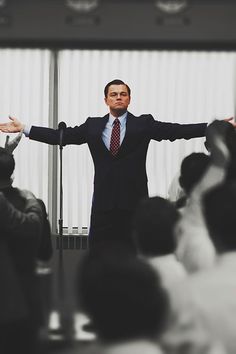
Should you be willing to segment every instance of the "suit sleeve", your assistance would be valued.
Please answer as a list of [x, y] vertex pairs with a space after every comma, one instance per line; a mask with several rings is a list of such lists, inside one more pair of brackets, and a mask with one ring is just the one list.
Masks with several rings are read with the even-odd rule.
[[188, 139], [200, 137], [204, 137], [207, 127], [207, 123], [186, 124], [170, 123], [157, 121], [151, 116], [149, 116], [149, 125], [148, 127], [149, 131], [149, 135], [151, 139], [159, 141], [164, 140], [168, 140], [173, 141], [177, 139]]
[[[88, 139], [88, 125], [87, 120], [85, 123], [79, 126], [71, 127], [69, 127], [64, 130], [63, 137], [63, 145], [74, 144], [78, 145], [82, 144], [87, 143]], [[30, 131], [29, 138], [33, 140], [45, 143], [52, 145], [58, 145], [60, 142], [60, 131], [57, 129], [53, 129], [49, 128], [32, 126]]]

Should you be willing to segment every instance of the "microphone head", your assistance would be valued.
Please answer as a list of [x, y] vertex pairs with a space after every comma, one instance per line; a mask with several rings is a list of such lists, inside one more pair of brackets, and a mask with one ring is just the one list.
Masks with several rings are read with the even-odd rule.
[[67, 126], [65, 122], [61, 121], [63, 122], [61, 122], [58, 124], [58, 128], [59, 130], [63, 130], [66, 129]]

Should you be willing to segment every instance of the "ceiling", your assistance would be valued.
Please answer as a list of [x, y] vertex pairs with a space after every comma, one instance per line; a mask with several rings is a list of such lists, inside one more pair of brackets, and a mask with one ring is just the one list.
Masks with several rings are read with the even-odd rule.
[[155, 7], [153, 0], [100, 0], [100, 4], [97, 9], [87, 14], [76, 12], [65, 5], [66, 0], [6, 0], [6, 6], [0, 8], [0, 46], [22, 47], [105, 48], [115, 48], [120, 49], [124, 48], [137, 49], [171, 48], [178, 49], [216, 49], [236, 50], [236, 1], [230, 0], [189, 0], [186, 9], [179, 14], [170, 15], [162, 12]]

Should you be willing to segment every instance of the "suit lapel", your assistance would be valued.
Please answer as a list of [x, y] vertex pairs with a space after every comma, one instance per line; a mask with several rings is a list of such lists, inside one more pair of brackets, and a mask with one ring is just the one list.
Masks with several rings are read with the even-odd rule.
[[135, 130], [136, 125], [135, 118], [130, 112], [128, 112], [126, 124], [126, 132], [123, 140], [118, 152], [117, 156], [121, 156], [125, 154], [128, 150], [130, 146], [131, 146], [133, 141], [132, 137]]
[[96, 125], [94, 126], [95, 128], [95, 134], [98, 138], [99, 137], [100, 142], [105, 146], [102, 139], [102, 134], [105, 127], [107, 123], [109, 118], [109, 114], [105, 115], [104, 117], [97, 119]]
[[109, 148], [108, 150], [106, 146], [104, 143], [102, 138], [102, 134], [109, 119], [109, 114], [106, 114], [106, 115], [98, 120], [98, 124], [99, 123], [96, 127], [96, 136], [100, 137], [99, 138], [99, 142], [108, 154], [110, 154]]
[[99, 119], [99, 123], [98, 128], [99, 131], [98, 132], [102, 138], [102, 133], [107, 123], [109, 118], [109, 114], [107, 114], [103, 117], [101, 118], [103, 119]]

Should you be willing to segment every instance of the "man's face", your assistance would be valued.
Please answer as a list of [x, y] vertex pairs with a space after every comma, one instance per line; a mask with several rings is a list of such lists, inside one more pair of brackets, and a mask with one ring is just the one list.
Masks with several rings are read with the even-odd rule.
[[121, 115], [122, 114], [126, 111], [128, 107], [130, 102], [130, 98], [126, 85], [120, 84], [122, 85], [113, 85], [109, 86], [107, 97], [105, 97], [105, 102], [109, 108], [111, 113], [115, 116]]

